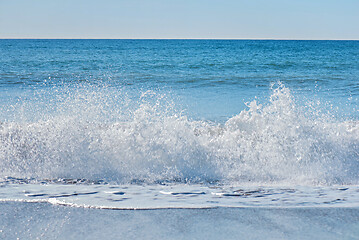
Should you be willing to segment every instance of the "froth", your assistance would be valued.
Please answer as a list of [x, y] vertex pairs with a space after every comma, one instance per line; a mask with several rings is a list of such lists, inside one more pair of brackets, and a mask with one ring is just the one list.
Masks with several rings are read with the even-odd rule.
[[[272, 94], [267, 103], [258, 104], [255, 100], [249, 103], [247, 108], [223, 124], [206, 121], [194, 121], [175, 109], [173, 102], [164, 95], [149, 90], [136, 99], [128, 97], [124, 92], [112, 92], [108, 88], [93, 90], [83, 89], [60, 94], [52, 99], [56, 104], [39, 107], [39, 103], [22, 102], [14, 107], [17, 118], [0, 124], [0, 177], [4, 178], [8, 176], [22, 178], [48, 179], [63, 178], [81, 178], [126, 183], [135, 181], [146, 182], [180, 181], [185, 182], [211, 182], [269, 184], [358, 184], [359, 156], [359, 123], [351, 121], [337, 121], [323, 114], [316, 114], [315, 109], [305, 106], [298, 106], [289, 89], [280, 84], [272, 89]], [[34, 110], [38, 117], [34, 117]]]

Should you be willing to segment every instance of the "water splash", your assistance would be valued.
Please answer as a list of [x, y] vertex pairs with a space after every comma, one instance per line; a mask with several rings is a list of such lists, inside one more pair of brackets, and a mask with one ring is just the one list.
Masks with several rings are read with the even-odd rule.
[[[252, 184], [311, 184], [359, 184], [359, 123], [351, 121], [337, 121], [310, 106], [297, 105], [289, 89], [279, 83], [272, 87], [272, 93], [267, 103], [258, 104], [255, 100], [247, 104], [248, 108], [222, 124], [205, 121], [193, 121], [181, 112], [176, 110], [173, 102], [165, 95], [150, 91], [144, 93], [135, 99], [128, 96], [125, 91], [120, 92], [106, 88], [100, 89], [82, 88], [74, 90], [63, 90], [52, 95], [48, 104], [42, 105], [37, 101], [21, 101], [14, 107], [13, 118], [0, 124], [0, 177], [31, 178], [38, 180], [63, 178], [74, 179], [82, 178], [90, 181], [103, 180], [118, 183], [143, 182], [210, 182]], [[38, 95], [36, 99], [48, 99], [47, 92]]]

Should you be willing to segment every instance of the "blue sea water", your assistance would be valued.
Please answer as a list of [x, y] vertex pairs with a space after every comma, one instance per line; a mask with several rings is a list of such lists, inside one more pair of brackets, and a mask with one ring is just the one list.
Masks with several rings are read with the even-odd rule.
[[[224, 121], [237, 114], [246, 107], [244, 103], [260, 97], [265, 101], [270, 93], [270, 85], [280, 81], [293, 91], [296, 97], [309, 96], [318, 96], [317, 100], [327, 101], [343, 110], [338, 115], [358, 119], [358, 74], [359, 70], [358, 49], [359, 41], [302, 41], [218, 40], [1, 40], [0, 50], [1, 54], [1, 91], [5, 93], [16, 91], [21, 95], [21, 91], [67, 85], [77, 88], [86, 83], [98, 86], [105, 85], [110, 88], [125, 89], [125, 92], [153, 90], [163, 90], [176, 96], [175, 102], [181, 105], [182, 109], [188, 111], [191, 117], [205, 119]], [[18, 95], [2, 97], [3, 102]]]
[[[103, 209], [194, 209], [201, 217], [200, 209], [235, 208], [266, 208], [264, 214], [279, 214], [273, 209], [282, 208], [280, 228], [269, 227], [261, 231], [272, 234], [272, 238], [290, 238], [283, 220], [286, 213], [299, 214], [297, 220], [289, 219], [294, 226], [309, 227], [303, 223], [308, 216], [301, 210], [287, 210], [309, 208], [313, 216], [319, 212], [318, 208], [347, 208], [345, 216], [340, 215], [337, 210], [329, 210], [342, 220], [346, 218], [355, 223], [359, 218], [359, 41], [195, 40], [0, 40], [0, 204], [7, 217], [0, 218], [0, 233], [10, 238], [17, 235], [27, 238], [42, 233], [45, 224], [36, 220], [38, 230], [31, 232], [21, 229], [5, 231], [10, 221], [21, 227], [27, 218], [15, 219], [7, 209], [22, 211], [24, 204], [38, 204], [39, 211], [29, 210], [28, 214], [40, 215], [41, 208], [58, 218], [63, 206], [70, 208]], [[322, 218], [312, 219], [313, 223], [337, 230], [327, 235], [317, 229], [306, 238], [324, 236], [335, 239], [339, 236], [354, 240], [358, 225], [354, 225], [346, 232]], [[212, 210], [206, 216], [229, 214], [226, 210]], [[242, 217], [247, 219], [251, 213], [260, 217], [260, 210], [246, 211]], [[180, 219], [188, 212], [173, 211]], [[247, 222], [242, 228], [252, 228], [253, 224]], [[181, 234], [178, 239], [192, 237]], [[70, 222], [64, 218], [61, 226]], [[56, 206], [55, 210], [44, 203]], [[255, 233], [248, 238], [258, 238]], [[93, 213], [81, 212], [85, 216]], [[193, 238], [205, 236], [196, 234]], [[217, 232], [212, 236], [221, 237]]]

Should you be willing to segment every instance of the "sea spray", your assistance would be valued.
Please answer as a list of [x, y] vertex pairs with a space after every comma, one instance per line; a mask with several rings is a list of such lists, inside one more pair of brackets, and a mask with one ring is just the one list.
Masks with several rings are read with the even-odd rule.
[[192, 120], [181, 111], [176, 110], [175, 104], [168, 95], [154, 91], [146, 91], [136, 97], [129, 97], [124, 88], [120, 91], [105, 87], [69, 89], [54, 93], [43, 91], [36, 96], [36, 101], [20, 101], [15, 105], [12, 119], [2, 122], [0, 128], [0, 178], [13, 177], [23, 179], [31, 178], [40, 181], [46, 179], [86, 179], [90, 181], [100, 180], [117, 183], [143, 182], [147, 183], [162, 182], [187, 182], [195, 183], [212, 182], [242, 184], [285, 184], [304, 185], [359, 184], [359, 123], [352, 121], [339, 121], [317, 111], [312, 106], [298, 105], [290, 90], [280, 83], [272, 87], [272, 93], [267, 102], [259, 103], [255, 100], [247, 104], [247, 108], [229, 119], [223, 124], [207, 121]]

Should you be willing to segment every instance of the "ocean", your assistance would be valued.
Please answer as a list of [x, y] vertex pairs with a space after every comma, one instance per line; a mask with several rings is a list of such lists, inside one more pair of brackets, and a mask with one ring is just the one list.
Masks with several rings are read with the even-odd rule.
[[243, 239], [359, 239], [359, 41], [233, 40], [0, 40], [0, 239]]

